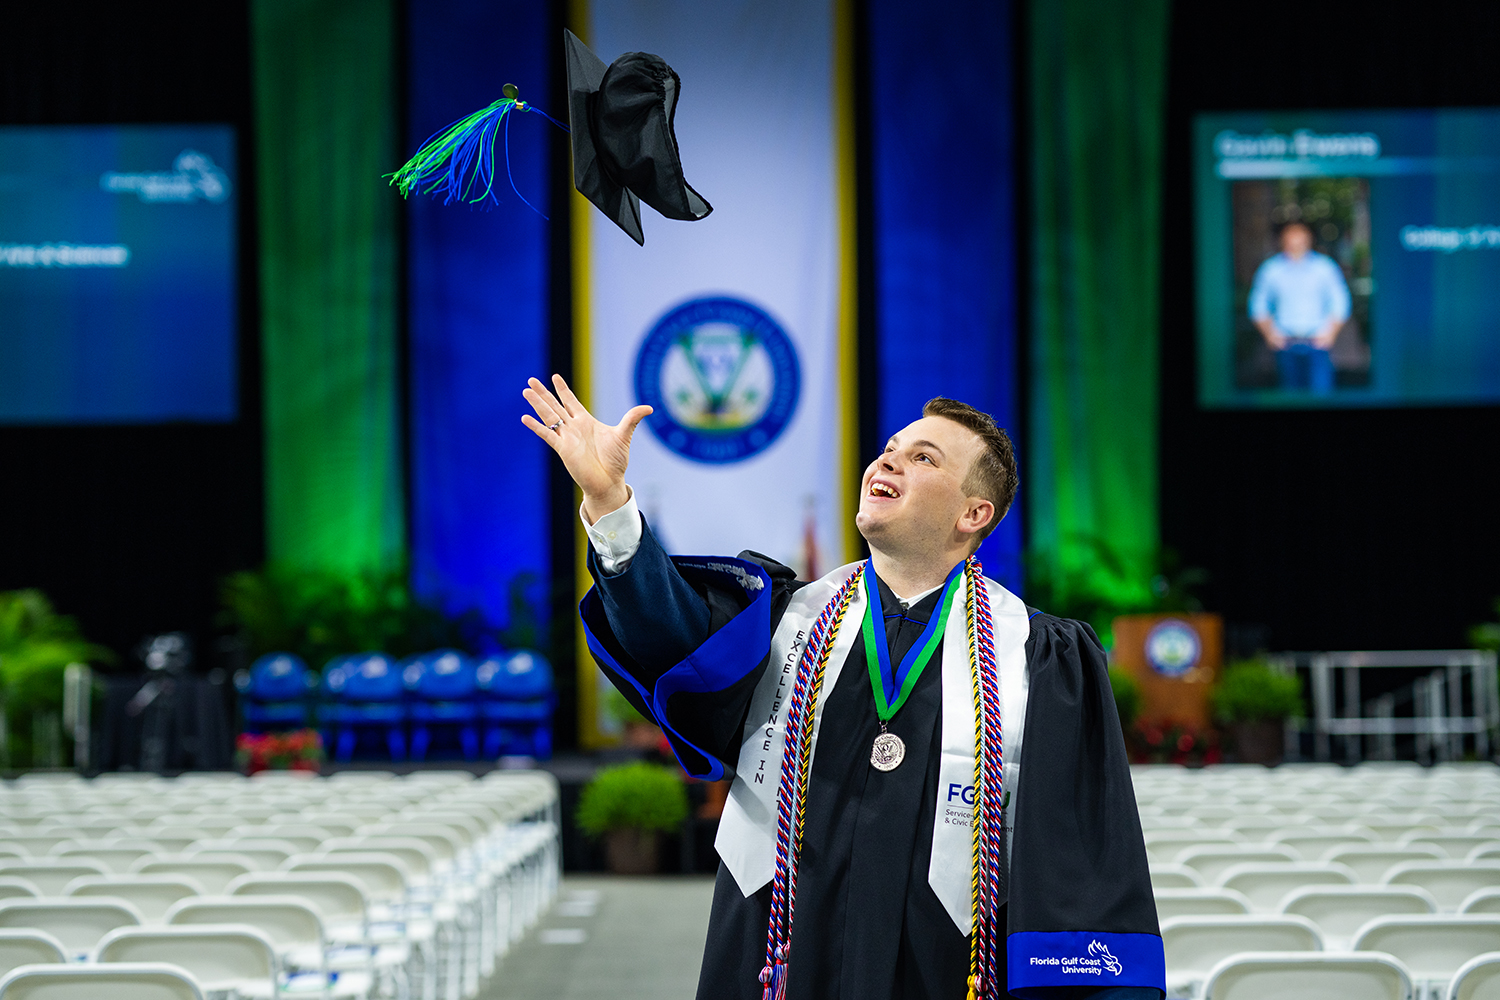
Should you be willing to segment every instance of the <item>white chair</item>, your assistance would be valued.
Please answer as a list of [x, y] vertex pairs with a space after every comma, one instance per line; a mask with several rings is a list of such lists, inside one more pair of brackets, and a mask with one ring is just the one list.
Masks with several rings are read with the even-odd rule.
[[185, 899], [174, 905], [167, 915], [167, 925], [178, 926], [190, 925], [247, 924], [260, 930], [272, 941], [292, 989], [313, 989], [330, 992], [337, 997], [367, 997], [373, 985], [371, 977], [358, 973], [345, 973], [332, 980], [329, 975], [325, 930], [317, 911], [303, 899], [290, 896], [216, 896]]
[[1143, 835], [1149, 861], [1162, 862], [1173, 862], [1182, 851], [1191, 847], [1205, 847], [1217, 845], [1249, 845], [1244, 837], [1231, 831], [1199, 829], [1172, 829], [1151, 831]]
[[12, 862], [0, 862], [0, 875], [24, 879], [36, 886], [42, 895], [51, 896], [61, 895], [66, 885], [76, 878], [93, 875], [107, 874], [107, 870], [98, 863], [80, 859], [63, 863], [55, 863], [43, 860]]
[[1461, 967], [1471, 959], [1481, 954], [1500, 950], [1500, 915], [1427, 915], [1429, 916], [1381, 917], [1370, 921], [1355, 936], [1353, 950], [1382, 952], [1393, 956], [1404, 964], [1421, 988], [1420, 996], [1424, 998], [1430, 993], [1441, 995]]
[[214, 855], [199, 855], [143, 861], [135, 866], [133, 874], [152, 874], [185, 876], [191, 878], [201, 885], [207, 894], [220, 894], [233, 879], [257, 869], [255, 864], [251, 859], [233, 855]]
[[1355, 831], [1302, 831], [1273, 837], [1270, 842], [1290, 849], [1306, 860], [1317, 860], [1334, 851], [1348, 847], [1363, 846], [1374, 846], [1374, 840], [1367, 834]]
[[446, 867], [439, 854], [428, 842], [420, 838], [383, 834], [366, 834], [342, 838], [330, 838], [314, 853], [325, 856], [364, 853], [388, 854], [398, 859], [406, 868], [414, 884], [419, 884], [431, 878], [438, 870]]
[[1176, 858], [1177, 863], [1198, 871], [1206, 882], [1212, 884], [1218, 881], [1223, 872], [1234, 866], [1249, 863], [1289, 863], [1301, 860], [1298, 856], [1283, 848], [1262, 846], [1237, 849], [1227, 849], [1211, 846], [1185, 848]]
[[341, 814], [311, 811], [277, 817], [272, 820], [297, 825], [305, 825], [324, 830], [330, 836], [353, 835], [359, 823]]
[[283, 870], [297, 872], [330, 872], [348, 875], [361, 883], [372, 903], [404, 904], [411, 879], [409, 870], [393, 856], [373, 853], [341, 853], [336, 859], [321, 855], [297, 855], [287, 861]]
[[187, 970], [206, 992], [230, 992], [239, 997], [272, 998], [277, 993], [278, 967], [273, 942], [261, 931], [248, 925], [223, 925], [219, 926], [182, 926], [120, 929], [110, 932], [96, 947], [92, 959], [96, 963], [170, 962]]
[[69, 897], [51, 898], [44, 897], [37, 899], [16, 899], [0, 901], [0, 928], [42, 930], [56, 937], [72, 957], [80, 958], [87, 955], [105, 934], [118, 927], [139, 925], [142, 921], [139, 911], [122, 900], [77, 899]]
[[1358, 930], [1371, 920], [1381, 916], [1436, 914], [1438, 905], [1429, 893], [1416, 887], [1389, 887], [1331, 885], [1306, 887], [1291, 891], [1280, 903], [1280, 912], [1305, 917], [1318, 926], [1323, 935], [1326, 947], [1331, 950], [1347, 950]]
[[1165, 954], [1168, 995], [1193, 994], [1217, 963], [1228, 956], [1247, 951], [1301, 952], [1322, 950], [1322, 939], [1316, 927], [1307, 918], [1282, 916], [1221, 915], [1217, 916], [1182, 916], [1163, 921], [1160, 926]]
[[288, 841], [262, 838], [229, 837], [220, 839], [198, 841], [183, 852], [183, 856], [188, 858], [206, 855], [213, 857], [227, 853], [239, 858], [249, 859], [261, 871], [275, 871], [290, 857], [298, 853], [297, 847]]
[[0, 980], [0, 1000], [204, 1000], [202, 991], [191, 975], [177, 965], [162, 963], [133, 963], [113, 965], [43, 965], [20, 967]]
[[1244, 915], [1250, 912], [1248, 901], [1239, 893], [1222, 889], [1205, 888], [1165, 889], [1154, 891], [1158, 920], [1163, 921], [1176, 917], [1199, 915]]
[[1394, 821], [1366, 816], [1360, 820], [1360, 825], [1374, 835], [1378, 841], [1398, 843], [1404, 838], [1419, 834], [1436, 834], [1441, 832], [1441, 823], [1435, 817], [1428, 821], [1419, 820], [1411, 821]]
[[318, 912], [327, 934], [333, 940], [364, 941], [368, 916], [368, 903], [362, 884], [350, 876], [333, 872], [277, 872], [248, 874], [231, 881], [224, 894], [232, 897], [293, 896], [304, 900]]
[[1500, 888], [1488, 888], [1477, 890], [1464, 899], [1458, 908], [1458, 913], [1482, 913], [1493, 914], [1500, 913]]
[[97, 840], [117, 835], [119, 824], [112, 821], [101, 821], [99, 817], [83, 816], [79, 817], [59, 817], [46, 824], [39, 826], [38, 833], [42, 835], [55, 835], [82, 840]]
[[1248, 899], [1252, 912], [1276, 913], [1282, 899], [1293, 890], [1312, 885], [1355, 885], [1353, 873], [1340, 866], [1318, 862], [1263, 863], [1234, 865], [1225, 871], [1219, 881], [1220, 887], [1240, 892]]
[[268, 823], [251, 831], [247, 831], [246, 835], [276, 839], [292, 845], [296, 851], [304, 853], [315, 851], [326, 841], [334, 837], [346, 835], [353, 832], [353, 824], [343, 824], [338, 832], [331, 832], [325, 828], [313, 824], [296, 822]]
[[1358, 884], [1380, 885], [1389, 870], [1399, 864], [1411, 861], [1442, 860], [1443, 856], [1436, 848], [1430, 847], [1399, 848], [1388, 846], [1342, 848], [1328, 853], [1322, 860], [1346, 866], [1355, 872]]
[[368, 825], [357, 831], [362, 835], [395, 836], [416, 838], [428, 844], [442, 861], [452, 862], [463, 848], [463, 843], [459, 836], [444, 825], [418, 821], [405, 820]]
[[1477, 850], [1488, 848], [1500, 849], [1500, 845], [1494, 838], [1484, 835], [1446, 832], [1439, 834], [1417, 834], [1411, 835], [1401, 841], [1403, 846], [1415, 844], [1435, 847], [1447, 857], [1456, 860], [1465, 859]]
[[1389, 956], [1371, 954], [1246, 952], [1223, 959], [1207, 975], [1203, 996], [1208, 1000], [1372, 1000], [1410, 1000], [1412, 993], [1411, 975], [1399, 961]]
[[72, 897], [108, 897], [126, 900], [136, 907], [145, 923], [156, 924], [164, 922], [166, 911], [179, 900], [203, 894], [203, 886], [186, 875], [133, 875], [91, 876], [77, 879], [68, 885], [65, 894]]
[[389, 982], [393, 988], [388, 992], [401, 992], [408, 980], [407, 966], [411, 958], [411, 941], [390, 939], [378, 941], [371, 937], [368, 915], [369, 905], [362, 884], [346, 874], [330, 872], [280, 872], [246, 874], [229, 885], [227, 895], [238, 897], [280, 896], [300, 898], [317, 910], [324, 926], [329, 972], [342, 973], [360, 971]]
[[16, 849], [28, 856], [38, 858], [46, 856], [59, 846], [70, 844], [74, 839], [71, 835], [64, 833], [31, 833], [23, 835], [7, 837], [4, 841], [5, 845]]
[[217, 834], [212, 831], [206, 831], [195, 826], [169, 823], [163, 824], [154, 823], [140, 831], [140, 836], [165, 844], [177, 845], [172, 849], [179, 851], [185, 850], [194, 843], [201, 840], [214, 838]]
[[1239, 831], [1252, 841], [1262, 841], [1274, 831], [1304, 825], [1311, 821], [1310, 817], [1275, 812], [1273, 813], [1247, 813], [1225, 823], [1225, 828]]
[[64, 947], [53, 935], [41, 930], [8, 928], [0, 930], [0, 976], [22, 965], [63, 963], [69, 960]]
[[0, 899], [36, 897], [42, 894], [36, 885], [25, 878], [10, 876], [8, 877], [0, 877]]
[[50, 856], [64, 863], [72, 863], [81, 859], [95, 861], [104, 867], [107, 871], [118, 874], [124, 874], [130, 871], [132, 866], [143, 857], [156, 857], [157, 851], [141, 848], [102, 846], [81, 846], [75, 845], [62, 848]]
[[1500, 953], [1486, 953], [1469, 960], [1455, 973], [1446, 996], [1446, 1000], [1500, 1000]]
[[1384, 884], [1397, 885], [1415, 885], [1425, 889], [1432, 894], [1443, 912], [1455, 912], [1467, 897], [1480, 889], [1500, 887], [1500, 862], [1421, 861], [1401, 863], [1387, 873]]

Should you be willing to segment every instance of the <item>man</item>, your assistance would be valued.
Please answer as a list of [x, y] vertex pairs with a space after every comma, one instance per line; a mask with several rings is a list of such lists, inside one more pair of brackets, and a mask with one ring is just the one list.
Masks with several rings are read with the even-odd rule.
[[1018, 485], [1010, 441], [988, 416], [953, 400], [934, 399], [864, 472], [856, 521], [872, 557], [807, 584], [768, 556], [669, 558], [655, 541], [625, 481], [631, 435], [651, 408], [637, 405], [613, 428], [591, 417], [558, 375], [551, 390], [534, 378], [523, 394], [535, 413], [522, 422], [557, 452], [580, 489], [595, 586], [579, 608], [598, 665], [636, 707], [659, 723], [690, 775], [734, 778], [717, 843], [721, 860], [697, 997], [808, 1000], [961, 1000], [966, 997], [1100, 997], [1160, 1000], [1165, 971], [1141, 832], [1102, 649], [1088, 626], [1041, 615], [980, 574], [971, 554], [1005, 514]]
[[1331, 258], [1312, 250], [1313, 234], [1307, 225], [1299, 221], [1286, 224], [1280, 234], [1281, 252], [1264, 261], [1256, 272], [1249, 299], [1250, 317], [1277, 359], [1281, 388], [1327, 394], [1333, 390], [1333, 368], [1329, 351], [1350, 314], [1350, 295], [1341, 269]]

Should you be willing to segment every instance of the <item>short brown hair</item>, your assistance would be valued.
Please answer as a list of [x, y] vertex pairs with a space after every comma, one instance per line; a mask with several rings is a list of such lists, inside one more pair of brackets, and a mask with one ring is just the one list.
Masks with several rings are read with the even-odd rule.
[[962, 486], [968, 495], [983, 497], [994, 505], [995, 515], [989, 523], [979, 531], [976, 546], [988, 536], [1005, 516], [1016, 495], [1019, 480], [1011, 441], [1003, 428], [999, 427], [992, 416], [967, 404], [943, 397], [934, 397], [923, 406], [923, 416], [941, 417], [957, 423], [974, 432], [982, 441], [984, 449], [974, 461]]

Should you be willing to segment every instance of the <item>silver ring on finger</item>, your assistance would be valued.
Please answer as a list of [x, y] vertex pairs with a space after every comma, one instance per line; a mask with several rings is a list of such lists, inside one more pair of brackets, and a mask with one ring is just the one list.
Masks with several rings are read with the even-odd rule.
[[559, 429], [563, 422], [560, 419], [548, 427], [549, 430], [555, 432], [559, 432]]

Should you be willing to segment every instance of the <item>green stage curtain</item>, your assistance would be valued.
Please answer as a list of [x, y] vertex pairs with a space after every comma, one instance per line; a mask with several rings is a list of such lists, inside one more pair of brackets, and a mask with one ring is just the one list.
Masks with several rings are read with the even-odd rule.
[[262, 322], [268, 556], [272, 562], [298, 568], [347, 572], [391, 566], [403, 550], [403, 502], [397, 407], [396, 328], [396, 196], [380, 176], [398, 167], [396, 146], [394, 0], [252, 0], [252, 23]]
[[1034, 157], [1033, 316], [1027, 461], [1029, 568], [1054, 601], [1124, 606], [1146, 603], [1158, 545], [1157, 435], [1160, 213], [1169, 0], [1059, 0], [1031, 4], [1031, 108]]

